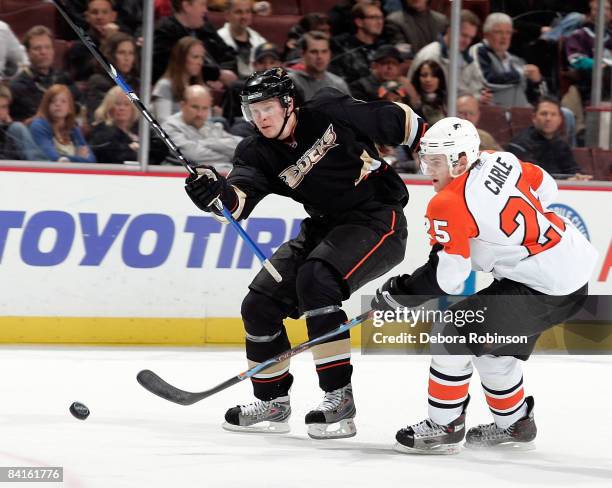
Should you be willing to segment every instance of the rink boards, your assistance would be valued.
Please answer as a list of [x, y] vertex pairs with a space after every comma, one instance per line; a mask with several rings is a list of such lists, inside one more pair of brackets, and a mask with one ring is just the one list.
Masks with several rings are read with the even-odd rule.
[[[184, 193], [182, 175], [144, 175], [140, 173], [95, 174], [76, 171], [21, 170], [3, 168], [0, 174], [0, 342], [17, 343], [214, 344], [240, 343], [244, 340], [239, 307], [249, 283], [260, 267], [259, 262], [231, 229], [196, 209]], [[610, 187], [562, 187], [554, 208], [575, 222], [601, 253], [589, 287], [592, 294], [612, 294], [610, 271], [612, 260], [609, 210], [611, 199]], [[263, 200], [243, 226], [267, 255], [297, 233], [300, 222], [306, 215], [301, 206], [285, 198], [270, 196]], [[409, 227], [409, 241], [405, 261], [390, 273], [409, 272], [426, 261], [429, 248], [423, 224], [426, 205], [433, 192], [431, 186], [420, 180], [407, 180], [411, 200], [405, 211]], [[362, 296], [371, 294], [383, 277], [360, 291], [344, 305], [350, 317], [360, 312]], [[305, 329], [301, 321], [288, 321], [289, 334], [293, 341], [306, 339]], [[488, 284], [487, 277], [476, 275], [476, 288]], [[354, 334], [354, 343], [359, 344], [359, 334]]]

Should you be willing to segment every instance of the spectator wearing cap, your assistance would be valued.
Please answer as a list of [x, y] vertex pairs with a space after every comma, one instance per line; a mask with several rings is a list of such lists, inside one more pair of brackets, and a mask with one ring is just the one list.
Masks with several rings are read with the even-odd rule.
[[10, 88], [13, 95], [13, 102], [11, 106], [11, 115], [14, 120], [26, 121], [34, 116], [47, 89], [54, 84], [62, 84], [68, 86], [75, 100], [79, 101], [82, 96], [66, 72], [54, 69], [53, 65], [55, 54], [53, 42], [54, 38], [52, 33], [47, 27], [38, 25], [29, 29], [23, 38], [23, 42], [30, 60], [30, 67], [24, 67], [10, 83]]
[[204, 43], [207, 55], [202, 69], [203, 78], [207, 80], [217, 80], [226, 86], [237, 80], [237, 65], [234, 50], [223, 41], [212, 24], [205, 17], [207, 10], [207, 0], [171, 0], [174, 15], [164, 18], [158, 23], [154, 33], [153, 58], [153, 82], [155, 82], [162, 76], [166, 69], [169, 61], [172, 48], [180, 39], [186, 36], [195, 37]]
[[474, 62], [485, 87], [492, 91], [492, 103], [505, 107], [515, 107], [528, 106], [536, 101], [542, 95], [547, 93], [546, 83], [538, 67], [532, 64], [526, 64], [524, 60], [508, 52], [511, 43], [513, 32], [513, 21], [509, 16], [503, 13], [496, 12], [489, 15], [485, 21], [483, 29], [484, 33], [484, 40], [470, 48], [470, 55], [474, 58]]
[[563, 120], [560, 103], [555, 97], [543, 95], [535, 105], [532, 120], [532, 125], [521, 132], [511, 140], [505, 149], [524, 161], [530, 162], [540, 166], [550, 174], [572, 175], [572, 179], [582, 180], [591, 178], [591, 176], [580, 174], [580, 168], [576, 162], [569, 144], [560, 137], [559, 133]]
[[28, 65], [28, 58], [23, 47], [7, 23], [0, 21], [0, 81], [4, 78], [9, 78], [17, 72], [20, 67]]
[[230, 162], [236, 147], [242, 139], [225, 131], [221, 123], [210, 121], [210, 115], [213, 102], [210, 92], [207, 87], [200, 85], [193, 85], [186, 88], [181, 105], [181, 111], [169, 117], [162, 126], [184, 155], [193, 162], [199, 164], [218, 165], [225, 164], [230, 170]]
[[389, 14], [386, 19], [385, 36], [391, 44], [405, 43], [410, 45], [415, 54], [425, 46], [437, 40], [438, 36], [444, 33], [448, 24], [448, 20], [445, 15], [430, 9], [428, 0], [404, 0], [403, 9]]
[[254, 71], [261, 71], [280, 66], [281, 64], [281, 54], [276, 44], [270, 42], [266, 42], [259, 45], [254, 51], [254, 56], [253, 63]]
[[330, 71], [341, 77], [349, 84], [369, 74], [371, 60], [374, 53], [384, 42], [381, 36], [384, 25], [384, 16], [380, 8], [374, 4], [360, 4], [354, 6], [352, 10], [352, 16], [356, 29], [355, 33], [344, 33], [332, 38], [331, 45], [333, 56], [330, 66]]
[[304, 71], [290, 70], [289, 74], [301, 95], [304, 101], [308, 101], [321, 89], [327, 87], [332, 87], [337, 89], [346, 94], [350, 95], [350, 91], [345, 81], [338, 76], [328, 71], [328, 67], [331, 59], [331, 51], [329, 45], [329, 38], [325, 33], [315, 31], [305, 33], [300, 42], [300, 47], [304, 64]]
[[396, 47], [391, 45], [384, 45], [375, 51], [370, 70], [370, 74], [357, 80], [350, 84], [350, 89], [353, 96], [358, 99], [366, 101], [371, 101], [379, 99], [379, 89], [383, 83], [391, 81], [398, 82], [411, 100], [415, 94], [414, 89], [406, 78], [401, 75], [401, 68], [404, 57]]
[[480, 145], [479, 149], [482, 151], [488, 150], [495, 151], [502, 151], [502, 148], [491, 134], [485, 130], [478, 127], [480, 116], [480, 112], [479, 103], [476, 97], [470, 94], [461, 95], [457, 100], [457, 117], [470, 121], [477, 129], [480, 139]]
[[[243, 119], [241, 107], [240, 94], [244, 86], [244, 80], [239, 80], [230, 85], [223, 100], [223, 117], [230, 123], [232, 133], [245, 137], [249, 135], [253, 135], [252, 125]], [[254, 51], [253, 62], [254, 71], [261, 71], [276, 67], [281, 66], [281, 56], [278, 48], [274, 43], [266, 42], [256, 47]]]
[[229, 0], [226, 7], [226, 17], [227, 21], [222, 28], [217, 31], [222, 40], [236, 51], [237, 55], [237, 69], [238, 76], [242, 79], [247, 78], [254, 70], [253, 65], [254, 49], [261, 44], [265, 43], [266, 39], [253, 29], [251, 28], [253, 12], [253, 0]]
[[[479, 98], [483, 97], [483, 102], [489, 102], [490, 92], [484, 89], [483, 82], [474, 63], [468, 51], [481, 25], [480, 19], [473, 13], [468, 10], [461, 10], [460, 22], [459, 49], [460, 52], [459, 63], [458, 89], [460, 93], [471, 93]], [[417, 52], [408, 74], [408, 78], [412, 78], [416, 68], [426, 61], [435, 61], [442, 68], [445, 78], [448, 79], [449, 65], [450, 26], [446, 28], [446, 33], [435, 41], [427, 45]]]

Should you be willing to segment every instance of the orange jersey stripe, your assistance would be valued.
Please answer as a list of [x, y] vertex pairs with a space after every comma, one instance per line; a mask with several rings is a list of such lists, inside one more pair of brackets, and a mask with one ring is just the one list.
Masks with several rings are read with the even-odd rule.
[[373, 252], [375, 252], [378, 247], [385, 241], [387, 237], [395, 233], [394, 226], [395, 228], [396, 214], [393, 210], [392, 215], [391, 230], [382, 236], [381, 240], [360, 260], [342, 279], [347, 279], [366, 261]]
[[429, 396], [442, 400], [458, 400], [464, 398], [468, 394], [469, 386], [469, 382], [461, 385], [446, 385], [438, 383], [430, 378], [429, 381]]
[[330, 368], [344, 365], [348, 365], [350, 364], [350, 360], [348, 360], [343, 362], [327, 365], [326, 365], [319, 367], [316, 368], [316, 371], [320, 371], [325, 370]]
[[278, 377], [269, 379], [258, 379], [254, 377], [251, 378], [252, 382], [259, 383], [265, 383], [276, 382], [281, 380], [286, 377], [289, 373], [290, 372], [287, 372], [282, 375]]
[[485, 394], [487, 402], [490, 408], [497, 410], [506, 410], [511, 408], [519, 404], [523, 400], [524, 396], [524, 389], [522, 388], [511, 396], [506, 398], [494, 398], [489, 396]]

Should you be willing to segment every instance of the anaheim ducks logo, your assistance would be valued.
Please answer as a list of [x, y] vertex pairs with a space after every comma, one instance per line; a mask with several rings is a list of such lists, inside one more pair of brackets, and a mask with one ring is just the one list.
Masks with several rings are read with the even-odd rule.
[[290, 188], [295, 189], [301, 183], [305, 176], [326, 154], [329, 150], [339, 145], [335, 143], [336, 139], [336, 134], [331, 123], [322, 137], [318, 139], [308, 151], [293, 165], [285, 169], [279, 176]]

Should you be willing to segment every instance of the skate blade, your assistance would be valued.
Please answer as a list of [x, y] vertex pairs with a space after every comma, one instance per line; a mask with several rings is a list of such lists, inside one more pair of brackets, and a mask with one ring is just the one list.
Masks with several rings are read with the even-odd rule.
[[286, 422], [275, 422], [268, 421], [248, 426], [239, 426], [225, 422], [222, 424], [222, 428], [228, 431], [244, 433], [271, 434], [284, 434], [290, 432], [290, 425]]
[[308, 433], [309, 437], [318, 440], [336, 439], [347, 438], [355, 436], [357, 432], [353, 419], [345, 419], [332, 424], [308, 424]]
[[535, 450], [536, 448], [535, 442], [531, 441], [532, 442], [508, 442], [499, 444], [491, 445], [468, 444], [467, 441], [463, 446], [467, 448], [473, 450], [484, 450], [505, 451], [522, 452]]
[[462, 448], [460, 444], [448, 444], [440, 445], [430, 449], [426, 449], [414, 448], [409, 447], [397, 442], [393, 447], [394, 451], [404, 454], [429, 455], [452, 455], [457, 454], [461, 452]]

